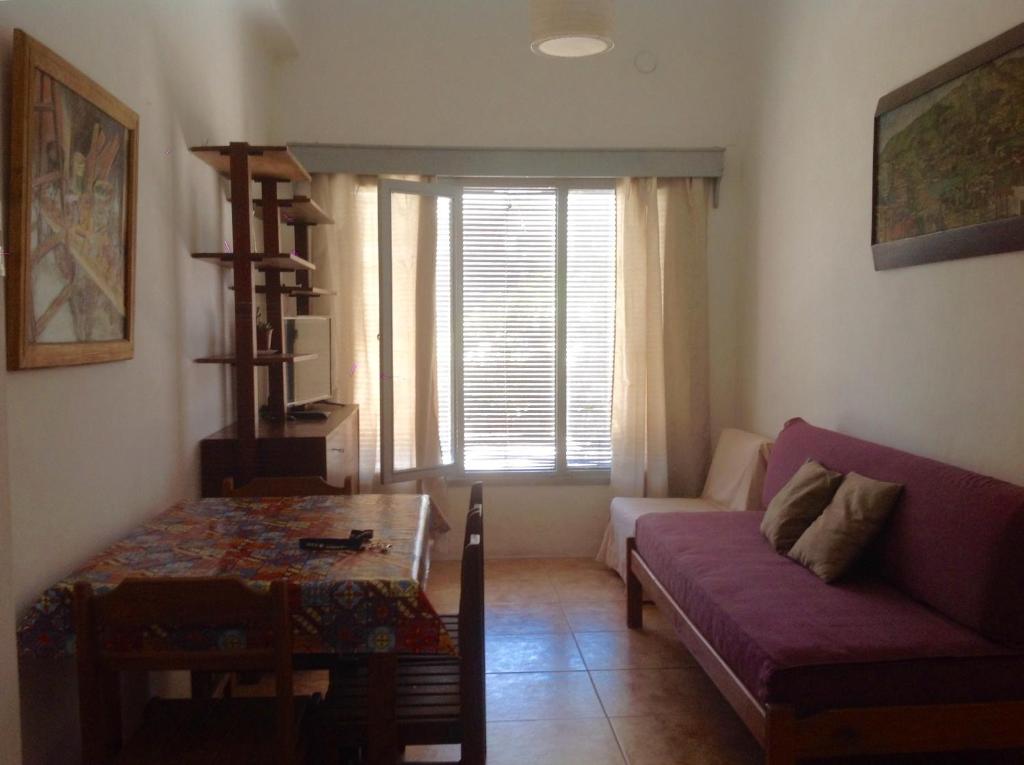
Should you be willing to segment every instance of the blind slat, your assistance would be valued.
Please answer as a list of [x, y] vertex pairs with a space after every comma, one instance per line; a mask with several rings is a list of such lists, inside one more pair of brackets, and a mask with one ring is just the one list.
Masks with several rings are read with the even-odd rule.
[[[557, 259], [557, 191], [550, 187], [494, 187], [468, 187], [463, 193], [463, 330], [463, 418], [464, 467], [468, 471], [553, 471], [557, 466]], [[615, 285], [615, 196], [611, 189], [571, 190], [568, 195], [566, 341], [566, 459], [569, 469], [610, 467], [610, 428]]]

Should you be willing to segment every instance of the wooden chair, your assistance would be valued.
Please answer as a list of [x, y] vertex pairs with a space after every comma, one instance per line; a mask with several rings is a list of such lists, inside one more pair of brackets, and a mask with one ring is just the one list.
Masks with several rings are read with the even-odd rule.
[[[410, 745], [461, 744], [460, 765], [485, 765], [486, 754], [484, 578], [482, 489], [477, 483], [475, 500], [467, 515], [467, 529], [472, 524], [462, 556], [460, 605], [458, 615], [440, 617], [458, 646], [458, 656], [409, 655], [399, 657], [397, 673], [396, 708], [398, 744], [402, 747]], [[368, 674], [365, 665], [353, 665], [340, 671], [319, 711], [325, 761], [344, 745], [365, 745], [367, 736]]]
[[343, 496], [352, 495], [351, 479], [346, 479], [344, 486], [339, 487], [329, 484], [319, 476], [289, 476], [285, 477], [257, 477], [240, 487], [235, 487], [233, 477], [225, 478], [222, 484], [222, 495], [226, 497], [275, 497], [328, 495], [333, 496]]
[[[160, 763], [218, 765], [270, 763], [288, 765], [302, 761], [306, 741], [295, 733], [313, 699], [293, 697], [291, 626], [285, 582], [275, 580], [267, 593], [256, 592], [237, 579], [216, 576], [211, 578], [130, 578], [106, 594], [96, 595], [88, 582], [75, 585], [75, 619], [83, 763], [87, 765]], [[146, 707], [141, 727], [122, 744], [118, 673], [137, 670], [274, 671], [276, 695], [262, 699], [153, 699]]]
[[482, 544], [483, 527], [482, 520], [483, 494], [483, 486], [482, 482], [477, 482], [472, 485], [470, 495], [469, 506], [467, 514], [467, 519], [465, 527], [463, 548], [469, 543], [470, 536], [475, 533], [480, 535]]

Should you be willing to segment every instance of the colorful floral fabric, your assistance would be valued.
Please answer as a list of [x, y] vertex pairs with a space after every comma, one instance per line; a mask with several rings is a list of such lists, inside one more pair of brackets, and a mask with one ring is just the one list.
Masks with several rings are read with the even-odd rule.
[[[73, 654], [72, 592], [75, 581], [89, 581], [99, 593], [111, 589], [125, 578], [144, 576], [236, 576], [257, 588], [277, 579], [288, 580], [296, 653], [363, 653], [367, 652], [454, 653], [452, 642], [422, 589], [433, 538], [449, 529], [444, 518], [426, 495], [359, 495], [247, 499], [214, 498], [180, 503], [139, 527], [40, 596], [19, 623], [18, 636], [21, 654], [41, 657]], [[374, 541], [392, 544], [389, 552], [306, 551], [298, 546], [301, 537], [348, 537], [351, 529], [374, 529]], [[222, 635], [202, 636], [171, 634], [155, 625], [143, 635], [121, 639], [156, 640], [203, 645], [228, 639]], [[246, 635], [232, 635], [231, 641], [246, 641]]]

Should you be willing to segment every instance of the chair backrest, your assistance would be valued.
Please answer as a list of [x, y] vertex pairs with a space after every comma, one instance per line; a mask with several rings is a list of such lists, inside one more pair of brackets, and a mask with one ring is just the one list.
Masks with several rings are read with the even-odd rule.
[[294, 750], [294, 723], [291, 626], [285, 582], [273, 581], [266, 592], [254, 591], [238, 579], [223, 577], [191, 578], [153, 578], [129, 578], [107, 593], [95, 594], [91, 585], [83, 581], [75, 584], [74, 610], [84, 759], [86, 763], [103, 762], [120, 741], [96, 734], [106, 726], [96, 724], [113, 676], [125, 670], [274, 671], [276, 682], [278, 763], [291, 763]]
[[481, 538], [481, 545], [483, 542], [483, 486], [482, 482], [475, 482], [471, 488], [470, 497], [465, 528], [463, 548], [465, 548], [469, 543], [470, 538], [472, 534], [478, 534]]
[[463, 762], [485, 762], [486, 744], [485, 674], [484, 567], [482, 539], [481, 534], [473, 533], [463, 551], [461, 571], [461, 588], [459, 618], [459, 637], [461, 702], [463, 737]]
[[228, 497], [273, 497], [335, 495], [352, 495], [351, 481], [347, 478], [343, 487], [332, 486], [319, 476], [287, 476], [285, 477], [257, 477], [240, 487], [235, 487], [233, 477], [225, 478], [222, 484], [222, 495]]

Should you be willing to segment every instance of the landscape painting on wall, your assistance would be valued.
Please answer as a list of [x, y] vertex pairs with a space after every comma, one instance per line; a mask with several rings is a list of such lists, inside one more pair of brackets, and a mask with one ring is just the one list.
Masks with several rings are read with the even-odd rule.
[[56, 55], [24, 34], [16, 31], [12, 115], [12, 174], [9, 229], [12, 236], [12, 276], [8, 285], [8, 367], [13, 369], [99, 362], [132, 358], [132, 337], [135, 188], [138, 118], [134, 113]]
[[876, 269], [887, 268], [1024, 249], [1024, 24], [881, 99], [876, 114], [875, 129], [873, 242]]

